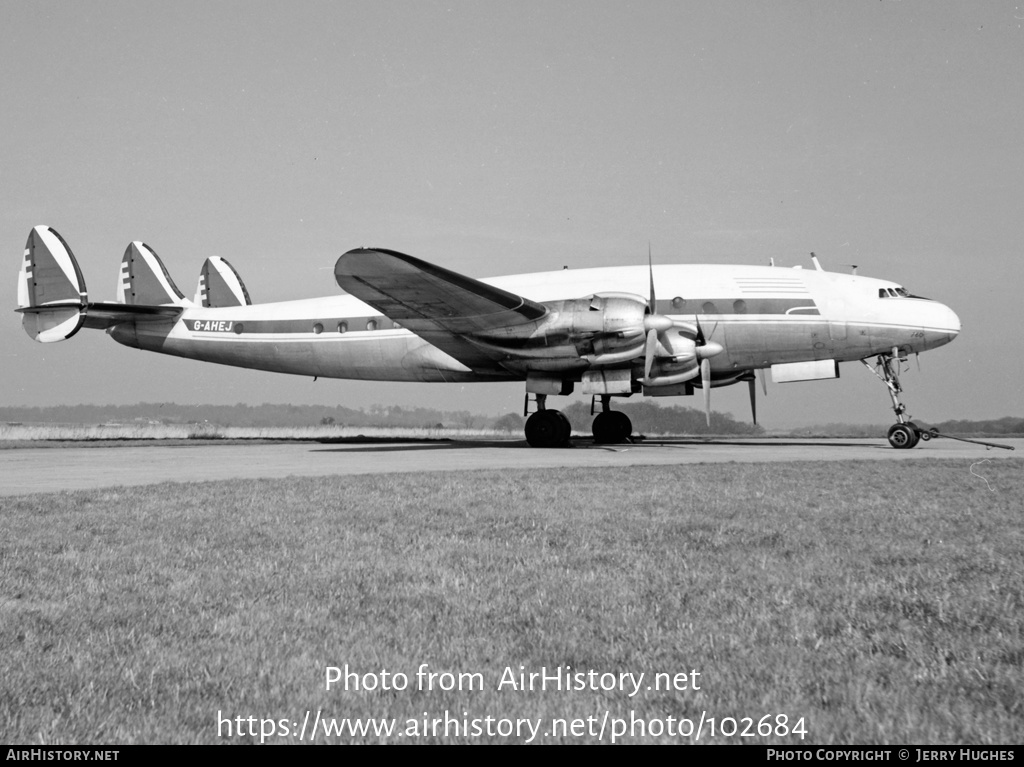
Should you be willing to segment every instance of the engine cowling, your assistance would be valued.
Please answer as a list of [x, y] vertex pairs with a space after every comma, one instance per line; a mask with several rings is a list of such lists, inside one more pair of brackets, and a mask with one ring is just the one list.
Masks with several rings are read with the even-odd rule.
[[616, 364], [633, 359], [643, 354], [645, 330], [644, 319], [648, 312], [647, 302], [642, 297], [626, 293], [603, 293], [567, 302], [568, 314], [571, 318], [570, 338], [582, 358], [593, 366]]

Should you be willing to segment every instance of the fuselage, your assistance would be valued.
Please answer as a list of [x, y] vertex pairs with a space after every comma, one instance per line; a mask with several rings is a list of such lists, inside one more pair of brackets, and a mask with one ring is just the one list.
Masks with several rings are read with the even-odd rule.
[[[710, 360], [713, 377], [724, 381], [746, 371], [781, 364], [819, 360], [852, 361], [898, 350], [901, 354], [921, 352], [949, 343], [959, 332], [961, 323], [953, 311], [939, 302], [910, 295], [896, 283], [866, 277], [808, 269], [755, 266], [695, 265], [664, 265], [652, 267], [658, 297], [655, 313], [684, 321], [699, 321], [706, 337], [724, 348]], [[129, 346], [198, 360], [285, 373], [333, 378], [393, 381], [487, 381], [523, 379], [525, 368], [495, 363], [491, 369], [472, 369], [352, 296], [342, 296], [220, 308], [187, 307], [174, 322], [118, 325], [109, 331], [114, 340]], [[552, 316], [535, 330], [537, 344], [549, 344], [551, 359], [572, 358], [565, 374], [571, 380], [587, 369], [574, 346], [544, 335], [564, 301], [605, 293], [629, 293], [646, 301], [652, 276], [646, 265], [557, 271], [482, 279], [486, 283], [550, 306]]]

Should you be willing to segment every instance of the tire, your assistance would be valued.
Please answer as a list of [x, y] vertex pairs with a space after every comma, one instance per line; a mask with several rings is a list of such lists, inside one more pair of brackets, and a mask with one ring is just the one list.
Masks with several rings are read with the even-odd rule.
[[616, 429], [613, 417], [614, 411], [605, 411], [597, 414], [592, 424], [592, 431], [595, 443], [600, 444], [608, 444], [616, 441]]
[[615, 441], [619, 443], [624, 443], [628, 442], [632, 432], [632, 424], [630, 418], [620, 411], [614, 411], [610, 414], [614, 417], [614, 422], [616, 430], [616, 437]]
[[896, 449], [911, 449], [918, 443], [919, 439], [918, 432], [908, 425], [899, 423], [894, 425], [888, 430], [887, 438], [891, 446]]
[[595, 443], [602, 444], [608, 444], [628, 442], [632, 431], [632, 424], [629, 418], [620, 411], [603, 411], [595, 417], [592, 427]]
[[544, 410], [533, 413], [526, 422], [525, 429], [525, 435], [530, 446], [543, 448], [567, 446], [571, 429], [568, 420], [560, 411], [552, 410]]

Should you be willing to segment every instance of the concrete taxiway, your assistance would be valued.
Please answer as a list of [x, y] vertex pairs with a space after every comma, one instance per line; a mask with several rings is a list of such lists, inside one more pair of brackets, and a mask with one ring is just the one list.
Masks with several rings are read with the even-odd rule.
[[0, 496], [100, 488], [109, 486], [299, 476], [322, 476], [434, 471], [536, 469], [558, 467], [598, 468], [637, 465], [662, 465], [734, 462], [827, 461], [961, 459], [1024, 459], [1024, 439], [991, 440], [1017, 449], [1012, 451], [938, 438], [910, 450], [893, 450], [884, 439], [726, 439], [651, 441], [628, 445], [598, 446], [580, 439], [567, 449], [531, 449], [522, 441], [359, 443], [290, 442], [286, 443], [198, 441], [168, 445], [157, 442], [92, 443], [88, 446], [51, 447], [17, 446], [0, 450]]

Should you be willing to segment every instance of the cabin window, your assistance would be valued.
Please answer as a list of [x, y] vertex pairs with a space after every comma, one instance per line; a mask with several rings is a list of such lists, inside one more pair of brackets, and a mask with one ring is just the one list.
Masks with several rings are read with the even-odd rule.
[[236, 322], [234, 325], [233, 330], [235, 334], [242, 334], [244, 330], [244, 324]]
[[735, 313], [740, 314], [747, 314], [747, 306], [745, 301], [741, 299], [737, 299], [737, 300], [733, 302], [733, 308]]
[[348, 330], [348, 323], [343, 321], [338, 323], [337, 329], [338, 333], [346, 333]]
[[322, 324], [318, 322], [314, 324], [313, 328], [313, 332], [316, 334], [320, 334], [322, 333], [324, 328]]
[[671, 304], [674, 309], [681, 310], [685, 305], [685, 299], [680, 296], [675, 296], [672, 300]]
[[377, 330], [378, 325], [377, 320], [373, 319], [369, 319], [366, 324], [366, 330], [373, 331]]
[[714, 302], [708, 301], [703, 303], [702, 307], [702, 311], [707, 314], [717, 314], [718, 312], [717, 308]]

